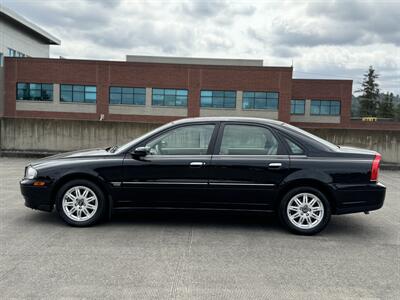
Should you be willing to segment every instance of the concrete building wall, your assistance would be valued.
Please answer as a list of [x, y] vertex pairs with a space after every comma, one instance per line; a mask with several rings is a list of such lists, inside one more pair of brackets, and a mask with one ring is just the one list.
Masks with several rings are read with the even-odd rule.
[[[159, 124], [149, 123], [119, 122], [89, 121], [64, 120], [31, 119], [19, 118], [3, 118], [1, 121], [0, 136], [0, 151], [42, 152], [60, 152], [97, 147], [106, 147], [112, 145], [125, 143], [159, 126]], [[381, 153], [385, 162], [396, 163], [400, 163], [400, 131], [374, 130], [320, 129], [307, 129], [311, 132], [336, 144], [352, 146], [375, 150]]]
[[4, 67], [1, 67], [0, 65], [0, 117], [2, 117], [4, 113]]
[[62, 120], [52, 120], [16, 118], [1, 118], [0, 141], [2, 151], [49, 152], [61, 152], [98, 147], [104, 148], [113, 145], [122, 144], [127, 142], [146, 133], [159, 126], [159, 124], [145, 123], [133, 123], [90, 121]]
[[393, 163], [400, 163], [400, 131], [396, 130], [371, 130], [329, 129], [321, 129], [306, 129], [309, 131], [337, 145], [343, 145], [374, 150], [382, 154], [383, 161]]
[[8, 47], [25, 54], [32, 57], [49, 57], [49, 44], [44, 43], [26, 32], [21, 30], [7, 22], [0, 17], [0, 51], [4, 56], [8, 56]]

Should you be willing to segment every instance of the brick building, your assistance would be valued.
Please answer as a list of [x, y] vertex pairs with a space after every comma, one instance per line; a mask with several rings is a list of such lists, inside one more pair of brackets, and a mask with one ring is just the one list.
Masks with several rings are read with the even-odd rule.
[[164, 123], [178, 118], [202, 116], [244, 116], [277, 119], [306, 128], [365, 128], [369, 126], [382, 129], [391, 128], [398, 125], [381, 123], [371, 125], [364, 122], [351, 120], [352, 80], [293, 79], [293, 69], [289, 67], [265, 67], [260, 60], [229, 60], [128, 56], [126, 62], [37, 58], [5, 58], [5, 92], [4, 117], [19, 118], [37, 118], [141, 122]]

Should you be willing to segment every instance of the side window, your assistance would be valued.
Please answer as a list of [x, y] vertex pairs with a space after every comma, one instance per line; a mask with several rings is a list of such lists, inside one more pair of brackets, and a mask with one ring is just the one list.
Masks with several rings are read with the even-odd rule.
[[290, 154], [297, 155], [305, 154], [304, 153], [304, 151], [299, 145], [292, 141], [286, 138], [285, 139], [285, 140], [288, 146], [289, 146]]
[[208, 125], [196, 125], [181, 127], [170, 131], [149, 142], [146, 146], [150, 148], [150, 155], [206, 155], [215, 125], [210, 124]]
[[225, 125], [220, 148], [219, 154], [224, 155], [276, 155], [278, 151], [278, 141], [271, 132], [271, 131], [264, 127], [245, 125]]

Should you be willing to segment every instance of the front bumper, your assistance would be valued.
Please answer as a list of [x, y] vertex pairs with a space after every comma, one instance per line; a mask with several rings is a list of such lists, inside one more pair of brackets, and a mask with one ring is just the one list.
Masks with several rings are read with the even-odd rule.
[[383, 206], [386, 192], [386, 188], [383, 184], [379, 183], [372, 183], [365, 185], [336, 185], [334, 190], [336, 202], [336, 207], [335, 214], [345, 214], [350, 213], [365, 212], [379, 209]]
[[44, 186], [34, 186], [33, 184], [37, 179], [30, 180], [32, 179], [23, 179], [20, 183], [21, 192], [25, 200], [25, 206], [31, 208], [50, 212], [53, 209], [54, 203], [51, 198], [51, 190], [49, 185], [47, 184]]

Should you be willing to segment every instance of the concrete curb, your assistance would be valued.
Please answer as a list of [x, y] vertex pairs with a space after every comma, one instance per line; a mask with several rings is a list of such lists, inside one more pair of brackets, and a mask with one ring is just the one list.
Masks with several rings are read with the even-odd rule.
[[[59, 153], [61, 152], [56, 152], [36, 151], [11, 151], [5, 150], [7, 151], [0, 151], [0, 157], [10, 157], [31, 158], [42, 158], [47, 156], [54, 155]], [[400, 164], [394, 163], [392, 163], [382, 162], [380, 166], [381, 170], [400, 170]]]

